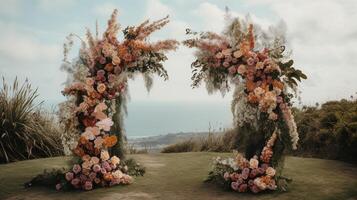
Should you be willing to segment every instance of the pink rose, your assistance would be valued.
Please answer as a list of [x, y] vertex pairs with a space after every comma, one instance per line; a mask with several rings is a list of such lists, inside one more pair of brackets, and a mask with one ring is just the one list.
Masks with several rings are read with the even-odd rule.
[[254, 58], [248, 58], [247, 62], [248, 66], [249, 64], [250, 66], [255, 64], [255, 62]]
[[98, 175], [94, 172], [91, 172], [89, 175], [89, 179], [93, 181], [96, 177]]
[[74, 174], [71, 172], [67, 172], [65, 175], [65, 179], [68, 181], [70, 181], [74, 178]]
[[260, 190], [257, 186], [253, 184], [250, 188], [250, 189], [253, 193], [257, 193], [261, 191]]
[[236, 191], [238, 190], [239, 186], [240, 185], [236, 182], [232, 182], [231, 184], [231, 188]]
[[92, 190], [93, 189], [93, 185], [91, 181], [86, 181], [84, 185], [84, 189], [87, 190]]
[[73, 186], [77, 186], [80, 182], [80, 179], [79, 178], [76, 178], [72, 179], [71, 183]]
[[228, 70], [230, 75], [231, 73], [232, 75], [236, 73], [237, 72], [236, 67], [232, 66], [234, 67], [230, 67]]
[[77, 164], [76, 163], [73, 167], [73, 169], [72, 169], [75, 174], [78, 174], [81, 170], [81, 166]]
[[59, 182], [58, 184], [56, 184], [55, 188], [56, 186], [56, 190], [61, 190], [62, 186]]
[[229, 62], [225, 62], [227, 61], [223, 62], [223, 66], [227, 68], [227, 67], [231, 66], [229, 64]]
[[241, 192], [246, 192], [247, 191], [248, 185], [246, 184], [241, 184], [239, 187], [238, 191]]
[[93, 171], [96, 172], [102, 171], [101, 170], [101, 169], [100, 165], [96, 164], [93, 166]]
[[114, 68], [114, 73], [117, 75], [121, 73], [122, 69], [121, 71], [121, 67], [117, 66]]

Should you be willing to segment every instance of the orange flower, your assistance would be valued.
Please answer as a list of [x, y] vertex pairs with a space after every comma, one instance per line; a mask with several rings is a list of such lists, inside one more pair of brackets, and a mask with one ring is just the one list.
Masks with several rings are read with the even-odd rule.
[[89, 141], [84, 137], [80, 137], [79, 142], [81, 144], [85, 144]]
[[254, 49], [255, 43], [254, 39], [253, 26], [254, 25], [250, 24], [248, 29], [249, 35], [249, 41], [250, 49]]
[[255, 87], [255, 83], [253, 81], [247, 80], [246, 85], [246, 87], [249, 92], [254, 91]]
[[84, 156], [85, 154], [84, 150], [80, 147], [78, 145], [73, 151], [74, 154], [80, 157]]
[[117, 142], [117, 137], [115, 135], [111, 135], [113, 136], [105, 137], [104, 140], [103, 145], [107, 147], [113, 147]]
[[274, 80], [272, 84], [273, 84], [273, 87], [280, 88], [278, 89], [283, 90], [284, 86], [285, 85], [281, 82], [277, 80]]
[[255, 93], [250, 92], [248, 96], [248, 101], [251, 103], [258, 103], [258, 101], [259, 101], [257, 96], [255, 95], [253, 94]]
[[108, 65], [107, 63], [104, 69], [109, 72], [111, 72], [114, 68], [113, 64], [112, 63], [108, 63]]
[[110, 173], [107, 173], [103, 175], [104, 180], [107, 181], [111, 181], [113, 177]]

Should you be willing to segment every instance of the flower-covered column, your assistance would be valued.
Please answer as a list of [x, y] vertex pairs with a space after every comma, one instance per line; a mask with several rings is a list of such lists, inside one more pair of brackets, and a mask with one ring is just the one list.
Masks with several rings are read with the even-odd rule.
[[213, 170], [210, 175], [210, 179], [228, 185], [234, 190], [242, 192], [250, 191], [257, 192], [269, 189], [276, 189], [275, 181], [279, 179], [282, 169], [284, 149], [288, 147], [293, 149], [297, 149], [298, 135], [294, 118], [291, 111], [293, 94], [299, 80], [307, 78], [302, 72], [292, 67], [293, 61], [288, 59], [288, 55], [284, 53], [284, 39], [282, 35], [274, 35], [279, 31], [265, 32], [259, 27], [255, 29], [253, 24], [236, 18], [232, 19], [230, 23], [222, 35], [210, 32], [197, 33], [187, 29], [187, 33], [195, 36], [183, 42], [189, 48], [197, 48], [196, 59], [192, 64], [192, 86], [197, 87], [204, 80], [209, 93], [218, 90], [224, 95], [230, 88], [232, 84], [235, 89], [231, 106], [234, 119], [234, 126], [238, 130], [236, 142], [238, 150], [245, 152], [245, 158], [239, 154], [233, 160], [224, 160], [218, 159]]
[[[117, 34], [120, 28], [116, 21], [117, 11], [116, 9], [108, 22], [108, 26], [101, 39], [87, 31], [87, 42], [82, 41], [82, 46], [79, 59], [82, 72], [77, 74], [77, 78], [69, 86], [64, 89], [63, 94], [69, 97], [68, 103], [61, 106], [67, 106], [72, 114], [67, 115], [68, 117], [63, 119], [66, 125], [80, 135], [76, 147], [72, 150], [76, 157], [75, 163], [71, 170], [63, 174], [56, 172], [57, 189], [66, 189], [70, 188], [90, 190], [96, 187], [105, 187], [120, 184], [130, 184], [133, 178], [127, 173], [131, 170], [122, 161], [124, 157], [124, 133], [122, 121], [126, 110], [126, 101], [128, 94], [128, 79], [133, 78], [135, 74], [142, 74], [149, 89], [153, 81], [151, 75], [156, 74], [165, 79], [169, 78], [162, 64], [167, 58], [164, 54], [170, 50], [176, 50], [178, 42], [174, 40], [165, 40], [152, 43], [147, 42], [148, 36], [155, 31], [160, 29], [169, 22], [168, 17], [152, 22], [146, 21], [137, 26], [128, 27], [123, 30], [124, 38], [123, 42], [117, 39]], [[65, 57], [68, 52], [65, 47]], [[80, 69], [74, 67], [74, 71]]]

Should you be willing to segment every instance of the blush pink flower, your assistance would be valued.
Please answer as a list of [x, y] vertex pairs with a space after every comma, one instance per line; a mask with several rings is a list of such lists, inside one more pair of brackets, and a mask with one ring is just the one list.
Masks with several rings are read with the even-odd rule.
[[110, 131], [111, 126], [114, 124], [111, 118], [106, 118], [96, 123], [96, 126], [100, 129], [104, 130], [105, 131]]

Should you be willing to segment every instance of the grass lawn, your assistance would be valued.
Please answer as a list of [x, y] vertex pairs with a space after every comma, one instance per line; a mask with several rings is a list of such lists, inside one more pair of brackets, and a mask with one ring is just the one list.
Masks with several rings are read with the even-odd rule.
[[341, 200], [345, 199], [352, 200], [357, 199], [357, 166], [352, 165], [337, 161], [292, 157], [286, 158], [285, 175], [293, 179], [288, 192], [281, 193], [277, 192], [256, 195], [248, 194], [242, 194], [225, 191], [213, 185], [202, 183], [209, 171], [212, 158], [219, 155], [224, 156], [230, 154], [198, 152], [198, 153], [152, 154], [133, 155], [133, 157], [146, 166], [147, 172], [145, 176], [136, 178], [134, 184], [127, 186], [118, 186], [110, 188], [102, 188], [87, 192], [80, 192], [76, 191], [68, 192], [59, 192], [46, 188], [34, 188], [24, 189], [22, 185], [32, 177], [46, 169], [63, 167], [69, 158], [61, 157], [24, 161], [8, 164], [0, 165], [0, 199], [102, 199], [106, 200], [113, 199], [125, 199], [129, 200], [140, 199], [158, 199], [169, 200], [182, 199], [186, 200], [197, 199], [220, 199], [224, 200], [235, 199], [243, 200], [248, 199], [268, 200], [272, 199], [287, 200], [301, 200], [305, 199], [310, 200], [320, 199], [327, 200]]

